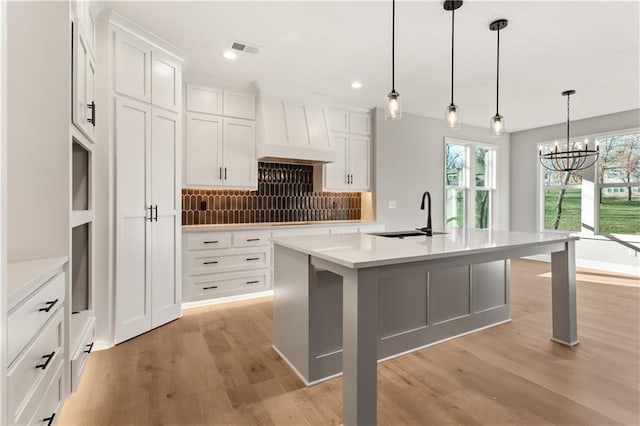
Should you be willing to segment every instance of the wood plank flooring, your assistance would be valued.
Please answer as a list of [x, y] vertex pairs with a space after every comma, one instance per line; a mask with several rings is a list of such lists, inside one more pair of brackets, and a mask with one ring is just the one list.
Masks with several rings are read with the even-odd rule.
[[[445, 425], [452, 424], [485, 425], [577, 425], [640, 424], [640, 289], [636, 278], [589, 273], [589, 280], [578, 282], [578, 332], [581, 343], [572, 349], [550, 342], [551, 318], [549, 264], [535, 261], [513, 260], [511, 271], [512, 322], [435, 346], [379, 365], [378, 370], [378, 420], [383, 425]], [[340, 425], [342, 420], [342, 380], [336, 379], [307, 389], [271, 347], [272, 313], [271, 297], [185, 311], [183, 318], [110, 349], [92, 354], [78, 391], [68, 399], [59, 419], [59, 425], [198, 424], [217, 425]]]

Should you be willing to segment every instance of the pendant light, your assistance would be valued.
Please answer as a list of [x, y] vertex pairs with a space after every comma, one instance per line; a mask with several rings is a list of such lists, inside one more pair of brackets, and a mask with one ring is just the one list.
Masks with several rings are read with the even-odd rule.
[[393, 0], [392, 3], [392, 90], [387, 96], [385, 112], [385, 119], [396, 120], [400, 119], [402, 115], [401, 104], [399, 94], [395, 89], [395, 0]]
[[459, 129], [460, 126], [458, 110], [458, 106], [454, 104], [454, 46], [455, 10], [461, 7], [464, 1], [460, 0], [445, 0], [443, 6], [446, 11], [451, 11], [452, 24], [451, 29], [451, 98], [450, 105], [446, 108], [445, 119], [446, 127], [449, 129]]
[[505, 19], [500, 19], [493, 22], [489, 26], [490, 31], [497, 31], [497, 67], [496, 90], [496, 114], [491, 118], [490, 125], [490, 131], [492, 136], [502, 136], [505, 132], [504, 118], [499, 113], [499, 73], [500, 41], [500, 30], [504, 29], [508, 25], [508, 21]]
[[579, 149], [572, 149], [570, 142], [570, 96], [576, 93], [575, 89], [562, 92], [562, 96], [567, 96], [567, 124], [566, 151], [558, 151], [557, 141], [552, 151], [543, 153], [540, 149], [539, 156], [539, 160], [543, 167], [549, 170], [557, 172], [570, 172], [585, 169], [593, 165], [599, 157], [599, 149], [597, 145], [595, 150], [588, 147], [588, 141], [585, 141], [585, 145], [584, 150]]

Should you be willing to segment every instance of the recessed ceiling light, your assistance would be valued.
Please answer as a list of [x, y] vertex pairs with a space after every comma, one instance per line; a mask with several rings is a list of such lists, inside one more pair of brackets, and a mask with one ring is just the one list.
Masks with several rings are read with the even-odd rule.
[[229, 60], [233, 60], [237, 59], [237, 55], [235, 52], [228, 50], [226, 51], [225, 51], [223, 55], [225, 58]]
[[350, 86], [350, 87], [354, 89], [358, 89], [362, 87], [362, 83], [359, 81], [353, 81]]

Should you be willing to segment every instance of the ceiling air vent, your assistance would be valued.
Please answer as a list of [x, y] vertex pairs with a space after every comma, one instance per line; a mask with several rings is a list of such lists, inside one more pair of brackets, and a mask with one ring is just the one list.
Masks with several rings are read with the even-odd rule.
[[237, 41], [233, 41], [231, 44], [231, 49], [234, 50], [250, 54], [257, 54], [259, 51], [259, 47], [254, 45], [251, 45], [247, 43]]

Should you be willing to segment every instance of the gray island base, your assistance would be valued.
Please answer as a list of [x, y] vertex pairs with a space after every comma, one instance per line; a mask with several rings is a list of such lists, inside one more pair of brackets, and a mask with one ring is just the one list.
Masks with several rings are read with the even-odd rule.
[[509, 321], [509, 259], [543, 253], [552, 253], [553, 340], [570, 346], [578, 344], [576, 326], [574, 238], [564, 235], [451, 229], [446, 234], [429, 237], [423, 236], [395, 239], [363, 234], [274, 238], [274, 347], [308, 386], [344, 373], [344, 405], [344, 425], [376, 424], [377, 363], [442, 341]]

